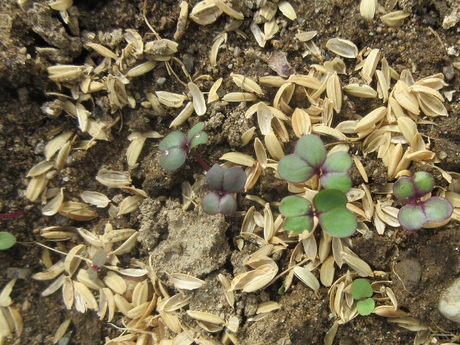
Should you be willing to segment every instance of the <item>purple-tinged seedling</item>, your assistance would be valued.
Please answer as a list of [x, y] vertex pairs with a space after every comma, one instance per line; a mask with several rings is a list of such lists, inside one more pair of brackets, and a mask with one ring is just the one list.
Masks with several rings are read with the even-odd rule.
[[101, 248], [97, 250], [93, 256], [92, 260], [92, 264], [87, 271], [88, 275], [91, 280], [96, 280], [98, 276], [98, 273], [104, 265], [108, 259], [108, 257], [106, 251], [102, 248]]
[[207, 172], [206, 177], [211, 190], [202, 200], [202, 207], [205, 212], [211, 215], [219, 213], [226, 215], [236, 212], [237, 206], [236, 200], [232, 193], [237, 193], [243, 190], [246, 180], [246, 174], [241, 168], [237, 167], [223, 168], [218, 164], [214, 164], [212, 168]]
[[344, 193], [338, 190], [332, 189], [324, 189], [316, 194], [313, 200], [313, 205], [305, 198], [298, 196], [289, 196], [284, 198], [281, 202], [279, 208], [280, 212], [285, 216], [284, 229], [298, 233], [302, 233], [305, 230], [312, 231], [314, 222], [314, 216], [318, 217], [318, 223], [325, 232], [334, 237], [349, 237], [356, 231], [357, 225], [355, 214], [346, 208], [347, 199]]
[[209, 166], [194, 149], [198, 145], [207, 143], [208, 135], [203, 131], [205, 124], [201, 122], [193, 126], [187, 135], [179, 131], [170, 132], [160, 143], [159, 148], [162, 152], [160, 158], [160, 165], [167, 170], [176, 170], [183, 165], [187, 157], [188, 153], [191, 153], [200, 165], [207, 171], [206, 178], [210, 186], [211, 192], [204, 197], [202, 201], [202, 207], [205, 212], [211, 215], [219, 213], [226, 215], [236, 212], [237, 206], [235, 198], [232, 194], [240, 192], [243, 188], [246, 182], [246, 174], [240, 167], [223, 168], [216, 164], [211, 168]]
[[164, 169], [172, 171], [181, 167], [184, 163], [187, 157], [190, 152], [205, 170], [209, 170], [209, 167], [202, 159], [194, 149], [198, 145], [207, 143], [208, 135], [203, 130], [205, 125], [204, 122], [200, 122], [193, 126], [187, 135], [179, 131], [175, 131], [168, 134], [159, 144], [159, 148], [162, 152], [160, 158], [160, 164]]
[[349, 154], [343, 151], [334, 153], [328, 156], [323, 142], [317, 135], [309, 134], [301, 137], [296, 144], [295, 152], [282, 158], [278, 165], [278, 172], [281, 177], [289, 182], [298, 183], [306, 182], [316, 175], [319, 176], [322, 187], [326, 189], [336, 189], [346, 193], [351, 187], [351, 179], [349, 175], [349, 169], [351, 168], [352, 162]]
[[410, 177], [404, 176], [397, 180], [393, 187], [393, 193], [398, 200], [406, 204], [398, 211], [398, 221], [404, 229], [411, 231], [420, 229], [429, 223], [441, 223], [447, 221], [451, 216], [453, 212], [453, 208], [450, 202], [446, 199], [442, 197], [431, 197], [424, 200], [422, 198], [433, 190], [434, 186], [434, 179], [431, 173], [420, 171]]

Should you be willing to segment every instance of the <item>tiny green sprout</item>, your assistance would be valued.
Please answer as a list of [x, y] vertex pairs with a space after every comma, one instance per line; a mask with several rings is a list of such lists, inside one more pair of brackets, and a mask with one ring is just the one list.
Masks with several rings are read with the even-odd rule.
[[326, 189], [336, 189], [346, 193], [351, 187], [351, 179], [349, 175], [349, 169], [351, 168], [352, 162], [350, 155], [344, 151], [333, 153], [328, 156], [323, 142], [317, 135], [309, 134], [301, 137], [296, 144], [295, 152], [282, 158], [278, 165], [278, 172], [281, 177], [289, 182], [298, 183], [306, 182], [317, 174], [319, 176], [322, 187]]
[[202, 207], [205, 212], [211, 215], [219, 213], [226, 215], [233, 214], [237, 208], [237, 203], [235, 198], [232, 193], [236, 193], [241, 192], [246, 182], [246, 174], [241, 168], [237, 167], [223, 168], [218, 164], [214, 164], [212, 168], [207, 172], [206, 177], [211, 190], [202, 200]]
[[285, 230], [301, 233], [306, 230], [311, 232], [314, 222], [314, 216], [318, 217], [318, 223], [325, 232], [334, 237], [349, 237], [356, 231], [357, 225], [355, 214], [346, 208], [347, 199], [344, 193], [338, 190], [332, 189], [326, 189], [317, 193], [313, 199], [313, 205], [305, 198], [298, 196], [286, 196], [281, 202], [279, 208], [280, 212], [284, 215], [285, 219], [283, 226]]
[[0, 232], [0, 250], [6, 250], [12, 247], [16, 242], [16, 237], [12, 234], [8, 232], [2, 232], [4, 231]]
[[371, 298], [373, 294], [373, 290], [371, 284], [365, 279], [360, 278], [354, 280], [351, 285], [351, 293], [354, 299], [357, 300], [357, 308], [359, 315], [366, 316], [371, 314], [375, 308], [375, 301]]
[[277, 292], [280, 295], [284, 295], [286, 292], [286, 280], [283, 280], [283, 281]]
[[198, 156], [194, 150], [195, 147], [201, 144], [205, 144], [207, 142], [208, 136], [203, 130], [205, 125], [204, 122], [200, 122], [192, 127], [187, 135], [179, 131], [175, 131], [168, 134], [159, 144], [159, 148], [162, 152], [160, 158], [160, 164], [164, 169], [172, 171], [172, 170], [176, 170], [183, 165], [187, 157], [188, 153], [192, 153], [197, 160], [203, 167], [205, 170], [209, 170], [209, 166]]
[[398, 200], [406, 204], [398, 211], [398, 221], [404, 229], [411, 231], [420, 229], [429, 223], [442, 223], [449, 220], [453, 212], [453, 208], [450, 202], [446, 199], [442, 197], [432, 197], [422, 200], [425, 195], [431, 192], [434, 187], [434, 179], [431, 173], [420, 171], [415, 173], [412, 177], [403, 176], [396, 181], [393, 187], [393, 193]]

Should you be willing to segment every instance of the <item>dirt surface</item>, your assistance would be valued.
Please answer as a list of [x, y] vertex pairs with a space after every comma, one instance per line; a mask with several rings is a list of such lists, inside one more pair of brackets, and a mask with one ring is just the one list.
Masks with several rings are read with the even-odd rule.
[[[159, 164], [158, 139], [147, 139], [136, 166], [129, 169], [126, 159], [130, 132], [153, 130], [163, 135], [170, 132], [169, 124], [180, 109], [169, 108], [164, 116], [140, 105], [147, 100], [145, 92], [164, 91], [183, 93], [187, 90], [160, 61], [151, 72], [132, 80], [125, 88], [137, 105], [133, 108], [126, 106], [112, 113], [106, 91], [96, 92], [84, 104], [95, 120], [111, 125], [111, 141], [99, 140], [88, 150], [74, 148], [64, 166], [49, 182], [46, 188], [65, 188], [65, 200], [81, 201], [79, 194], [85, 190], [102, 192], [117, 204], [130, 194], [123, 190], [102, 186], [95, 178], [100, 168], [130, 172], [134, 185], [149, 195], [133, 213], [116, 216], [107, 208], [97, 209], [99, 217], [89, 221], [77, 221], [61, 215], [43, 216], [41, 211], [46, 198], [42, 196], [33, 203], [26, 198], [26, 188], [32, 179], [26, 177], [30, 168], [44, 159], [45, 145], [58, 133], [70, 131], [82, 141], [92, 138], [79, 130], [77, 120], [65, 112], [50, 92], [72, 94], [49, 79], [46, 68], [56, 64], [82, 65], [90, 56], [97, 63], [102, 58], [84, 45], [89, 42], [99, 43], [116, 52], [126, 44], [123, 35], [125, 29], [136, 29], [145, 40], [155, 39], [142, 17], [144, 1], [77, 1], [71, 15], [78, 20], [78, 27], [64, 24], [59, 12], [49, 8], [47, 1], [24, 1], [4, 0], [0, 6], [0, 13], [8, 16], [12, 27], [0, 28], [0, 144], [1, 166], [0, 213], [26, 210], [23, 216], [7, 220], [0, 219], [0, 230], [15, 233], [18, 243], [11, 249], [0, 252], [0, 287], [18, 276], [11, 296], [23, 319], [24, 329], [21, 336], [8, 336], [5, 344], [51, 344], [56, 330], [63, 321], [70, 318], [69, 344], [104, 344], [106, 337], [114, 338], [121, 333], [115, 327], [124, 327], [120, 313], [109, 323], [100, 320], [94, 310], [83, 313], [66, 309], [60, 291], [43, 298], [41, 293], [51, 282], [33, 280], [31, 274], [43, 271], [42, 250], [36, 241], [66, 252], [82, 239], [51, 242], [39, 236], [40, 228], [57, 225], [81, 227], [102, 235], [107, 221], [116, 229], [132, 228], [140, 231], [136, 249], [119, 257], [121, 267], [127, 267], [137, 260], [151, 265], [171, 296], [176, 292], [165, 272], [187, 273], [206, 281], [205, 287], [185, 294], [193, 296], [187, 308], [225, 316], [236, 315], [240, 324], [237, 336], [240, 344], [322, 344], [335, 319], [329, 307], [328, 287], [321, 286], [317, 293], [295, 278], [292, 287], [283, 295], [278, 294], [281, 278], [265, 289], [249, 293], [236, 291], [234, 310], [225, 300], [217, 275], [222, 274], [231, 281], [235, 275], [249, 270], [242, 262], [260, 246], [247, 240], [241, 249], [240, 230], [245, 212], [252, 206], [262, 213], [260, 205], [245, 198], [245, 192], [238, 195], [239, 212], [232, 216], [207, 216], [197, 207], [182, 208], [181, 184], [185, 181], [192, 183], [197, 203], [206, 191], [201, 167], [190, 158], [177, 172], [166, 173]], [[283, 51], [296, 73], [307, 74], [313, 64], [323, 63], [316, 56], [303, 56], [306, 46], [294, 37], [298, 31], [318, 30], [314, 40], [326, 62], [336, 56], [326, 49], [326, 42], [335, 36], [352, 40], [360, 50], [366, 47], [378, 48], [396, 71], [410, 70], [415, 80], [442, 72], [448, 85], [444, 90], [459, 90], [460, 49], [459, 24], [443, 29], [443, 19], [460, 7], [455, 0], [399, 0], [395, 10], [405, 9], [411, 13], [402, 26], [389, 28], [378, 18], [368, 22], [359, 15], [359, 1], [312, 0], [302, 1], [290, 0], [298, 19], [292, 22], [278, 11], [276, 16], [279, 32], [262, 49], [256, 42], [250, 28], [252, 18], [257, 18], [256, 0], [230, 1], [245, 17], [239, 33], [229, 31], [227, 43], [219, 50], [217, 67], [211, 67], [209, 59], [213, 38], [223, 31], [230, 17], [223, 15], [214, 23], [203, 27], [191, 21], [183, 35], [177, 39], [178, 51], [174, 56], [181, 60], [191, 76], [210, 75], [197, 82], [202, 90], [209, 90], [216, 79], [224, 78], [218, 96], [239, 90], [230, 77], [231, 71], [255, 79], [276, 73], [267, 65], [273, 51]], [[460, 234], [456, 220], [442, 227], [411, 232], [389, 226], [383, 235], [378, 235], [372, 222], [366, 223], [371, 231], [364, 236], [358, 233], [352, 237], [353, 251], [375, 271], [383, 272], [379, 280], [389, 281], [401, 310], [427, 327], [426, 343], [459, 342], [460, 326], [440, 315], [437, 307], [440, 295], [460, 274]], [[178, 129], [186, 131], [198, 121], [205, 121], [209, 142], [198, 149], [207, 162], [216, 162], [225, 152], [236, 151], [255, 156], [252, 144], [243, 147], [240, 139], [243, 133], [258, 123], [255, 117], [245, 118], [245, 112], [252, 103], [243, 104], [218, 101], [208, 105], [207, 113], [201, 119], [194, 115]], [[444, 102], [450, 116], [427, 119], [435, 123], [417, 126], [439, 159], [436, 165], [445, 171], [460, 172], [459, 94], [454, 92], [452, 101]], [[373, 314], [339, 325], [333, 344], [412, 344], [417, 333], [401, 327], [387, 318]], [[147, 0], [145, 17], [162, 38], [173, 40], [179, 13], [179, 0], [158, 1]], [[264, 169], [256, 185], [247, 193], [276, 203], [289, 193], [285, 182], [275, 178], [272, 170]], [[388, 184], [386, 168], [375, 153], [363, 155], [359, 143], [352, 143], [350, 151], [359, 157], [368, 175], [371, 191]], [[381, 101], [345, 96], [342, 111], [334, 116], [334, 125], [381, 106]], [[276, 300], [282, 307], [259, 321], [254, 321], [259, 303]], [[359, 76], [355, 60], [344, 59], [348, 74], [340, 77], [344, 86]], [[412, 164], [411, 170], [431, 170], [438, 186], [448, 186], [439, 171], [422, 164]], [[286, 269], [294, 246], [290, 246], [275, 259], [281, 272]], [[222, 333], [203, 333], [201, 337], [217, 345]], [[265, 88], [261, 100], [272, 101], [278, 88]], [[291, 106], [308, 107], [308, 102], [297, 94]], [[291, 132], [291, 140], [283, 146], [285, 154], [292, 152], [296, 141]], [[184, 324], [193, 324], [191, 318], [182, 310], [178, 316]], [[364, 181], [353, 167], [353, 182], [356, 187]], [[348, 265], [336, 270], [335, 279], [347, 273]], [[171, 64], [180, 78], [186, 80], [179, 66]], [[44, 112], [54, 106], [61, 111], [52, 114]], [[52, 258], [55, 263], [61, 256], [53, 252]], [[190, 9], [197, 3], [190, 0]], [[277, 207], [271, 207], [277, 217]]]

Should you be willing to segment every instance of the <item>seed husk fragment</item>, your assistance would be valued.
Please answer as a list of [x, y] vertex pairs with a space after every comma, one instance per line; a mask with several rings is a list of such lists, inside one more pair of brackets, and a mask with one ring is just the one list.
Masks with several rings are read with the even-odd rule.
[[253, 23], [250, 24], [250, 29], [254, 36], [259, 46], [263, 48], [264, 47], [266, 42], [265, 37], [265, 36], [260, 28], [257, 24], [253, 22]]
[[129, 311], [133, 308], [132, 304], [127, 301], [124, 297], [118, 294], [115, 294], [114, 297], [115, 304], [118, 310], [122, 312], [125, 316], [127, 316]]
[[238, 86], [246, 91], [258, 94], [259, 95], [263, 95], [263, 91], [259, 85], [256, 82], [249, 78], [243, 75], [239, 74], [231, 73], [231, 75], [230, 75], [237, 86]]
[[47, 160], [44, 160], [39, 163], [35, 165], [31, 168], [26, 176], [27, 177], [35, 177], [44, 174], [52, 168], [53, 168], [53, 164], [51, 163]]
[[105, 276], [103, 280], [106, 285], [116, 293], [119, 294], [124, 294], [127, 288], [127, 286], [125, 280], [120, 276], [114, 272], [110, 271], [108, 271], [106, 276]]
[[314, 276], [312, 272], [303, 267], [297, 266], [293, 269], [295, 276], [300, 279], [305, 284], [316, 292], [319, 290], [320, 286], [318, 279]]
[[280, 1], [278, 5], [279, 10], [281, 11], [284, 16], [291, 20], [295, 20], [297, 17], [296, 13], [294, 9], [290, 3], [286, 1]]
[[215, 3], [217, 6], [219, 8], [229, 16], [237, 20], [242, 20], [244, 19], [244, 15], [242, 13], [235, 10], [222, 1], [220, 0], [215, 0]]
[[217, 18], [221, 15], [223, 11], [217, 5], [215, 0], [205, 0], [197, 3], [193, 8], [190, 14], [190, 18], [198, 24], [201, 25], [208, 25], [212, 23], [217, 20]]
[[83, 284], [79, 282], [75, 281], [73, 281], [73, 283], [75, 291], [75, 305], [77, 310], [81, 312], [85, 312], [87, 308], [95, 310], [97, 310], [97, 303], [91, 291]]
[[206, 112], [206, 104], [203, 93], [201, 91], [198, 86], [194, 83], [189, 81], [188, 86], [188, 87], [192, 96], [193, 105], [196, 113], [199, 116], [203, 116]]
[[343, 89], [347, 94], [358, 97], [365, 98], [373, 98], [377, 97], [377, 93], [373, 88], [366, 84], [362, 85], [355, 83], [347, 85], [343, 87]]
[[69, 140], [72, 135], [72, 132], [68, 131], [61, 134], [61, 135], [57, 136], [52, 139], [45, 145], [44, 154], [47, 160], [49, 161], [55, 153], [61, 149], [65, 143]]
[[47, 216], [51, 216], [57, 213], [61, 207], [63, 203], [64, 199], [64, 194], [63, 192], [64, 188], [61, 188], [59, 194], [57, 195], [46, 204], [42, 209], [42, 214]]
[[189, 310], [187, 310], [187, 314], [193, 318], [197, 320], [206, 322], [218, 325], [223, 325], [226, 321], [215, 315], [205, 312]]
[[255, 101], [257, 100], [257, 96], [255, 94], [246, 92], [233, 92], [226, 94], [222, 99], [223, 101], [230, 102], [246, 102]]
[[410, 14], [411, 13], [406, 10], [400, 10], [402, 11], [397, 11], [391, 12], [379, 18], [387, 25], [390, 26], [399, 26], [403, 24], [405, 18], [407, 18]]
[[93, 191], [83, 191], [80, 195], [80, 196], [84, 202], [91, 204], [99, 208], [105, 208], [111, 201], [107, 196], [101, 193]]
[[177, 273], [173, 273], [172, 275], [171, 273], [171, 278], [172, 282], [177, 289], [194, 290], [200, 288], [206, 283], [202, 280], [187, 274]]
[[374, 0], [361, 0], [360, 5], [360, 15], [367, 20], [372, 20], [374, 17], [376, 10], [376, 1]]
[[126, 197], [121, 203], [120, 202], [118, 216], [130, 213], [138, 209], [139, 205], [143, 201], [144, 197], [139, 195], [136, 195], [132, 196]]
[[326, 43], [326, 47], [330, 50], [336, 54], [346, 58], [356, 58], [358, 54], [358, 49], [354, 43], [348, 40], [340, 38], [332, 38]]
[[220, 78], [216, 80], [216, 81], [212, 86], [208, 94], [208, 104], [219, 100], [219, 96], [217, 93], [217, 91], [220, 87], [222, 83], [223, 79], [224, 78]]
[[295, 35], [296, 38], [301, 41], [304, 42], [308, 41], [315, 37], [317, 35], [317, 31], [315, 30], [311, 31], [303, 32], [300, 32], [296, 34]]
[[337, 72], [335, 72], [328, 78], [327, 83], [326, 89], [327, 95], [327, 97], [332, 101], [334, 110], [338, 113], [341, 111], [342, 101], [342, 89], [340, 83], [340, 79], [337, 74]]
[[[380, 59], [381, 54], [379, 49], [372, 49], [371, 51], [364, 62], [362, 73], [363, 78], [366, 83], [366, 84], [370, 84], [372, 82], [372, 78], [375, 72], [378, 63]], [[373, 1], [375, 0], [370, 0]]]
[[92, 272], [84, 269], [80, 269], [78, 272], [76, 277], [78, 281], [82, 283], [87, 287], [93, 290], [97, 291], [104, 287], [104, 283], [96, 276], [95, 278], [91, 276], [89, 272]]
[[188, 98], [182, 94], [178, 94], [165, 91], [155, 91], [156, 95], [158, 98], [159, 102], [168, 107], [177, 108], [179, 108], [183, 106], [183, 102]]
[[357, 124], [354, 131], [359, 132], [373, 127], [381, 120], [382, 120], [386, 113], [386, 107], [380, 107], [376, 109], [375, 109], [361, 119]]
[[99, 181], [102, 184], [109, 187], [118, 188], [130, 185], [132, 181], [131, 180], [130, 173], [127, 171], [117, 171], [109, 170], [104, 168], [99, 170], [95, 180]]
[[193, 296], [187, 296], [181, 293], [180, 293], [171, 297], [165, 301], [163, 305], [163, 309], [167, 312], [172, 312], [177, 310], [189, 304], [190, 300]]
[[58, 212], [64, 216], [75, 220], [84, 221], [90, 220], [98, 217], [98, 214], [87, 205], [79, 202], [69, 201], [63, 203]]
[[74, 274], [81, 262], [81, 258], [77, 256], [79, 256], [85, 249], [86, 251], [86, 247], [83, 243], [72, 248], [67, 255], [64, 262], [65, 271], [69, 274], [70, 277]]
[[65, 11], [72, 6], [73, 2], [73, 0], [56, 0], [58, 1], [53, 1], [49, 2], [49, 6], [54, 10], [61, 11]]
[[152, 70], [156, 67], [157, 63], [154, 59], [149, 61], [145, 62], [138, 65], [130, 69], [126, 74], [127, 77], [137, 77], [147, 73]]

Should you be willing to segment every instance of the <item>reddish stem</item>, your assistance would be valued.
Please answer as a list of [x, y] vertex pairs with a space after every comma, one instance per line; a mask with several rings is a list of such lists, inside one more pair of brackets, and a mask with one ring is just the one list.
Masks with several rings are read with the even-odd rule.
[[210, 168], [210, 167], [194, 149], [191, 149], [190, 152], [198, 163], [202, 166], [202, 168], [209, 172]]
[[9, 219], [13, 219], [22, 216], [24, 213], [23, 209], [18, 211], [10, 213], [0, 213], [0, 219], [6, 220]]

